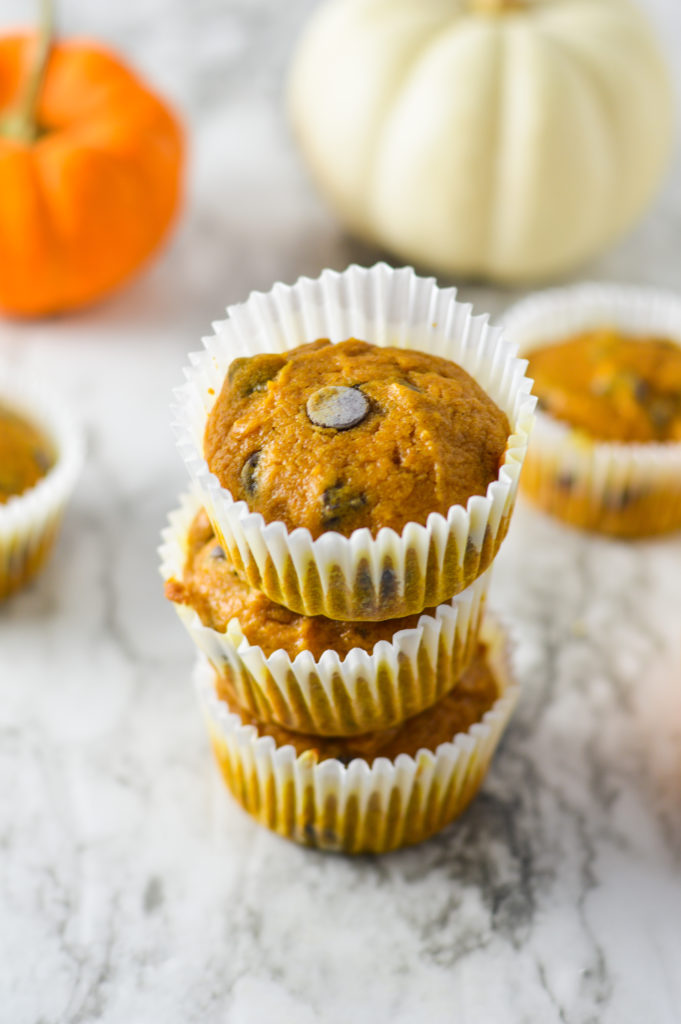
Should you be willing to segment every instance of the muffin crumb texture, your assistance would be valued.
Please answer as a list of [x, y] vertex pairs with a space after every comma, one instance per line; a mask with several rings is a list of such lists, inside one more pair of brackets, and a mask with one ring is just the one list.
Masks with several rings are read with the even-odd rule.
[[582, 333], [566, 340], [542, 346], [530, 352], [528, 374], [534, 378], [540, 409], [582, 431], [595, 440], [636, 443], [681, 442], [681, 345], [665, 338], [627, 336], [610, 327]]
[[425, 523], [431, 511], [445, 515], [452, 505], [466, 505], [471, 495], [484, 495], [490, 483], [497, 479], [510, 431], [506, 416], [468, 373], [450, 360], [410, 350], [376, 346], [354, 339], [335, 344], [322, 339], [281, 354], [265, 354], [233, 361], [209, 417], [204, 438], [204, 451], [208, 466], [234, 498], [244, 500], [251, 511], [262, 513], [266, 522], [282, 521], [289, 530], [305, 526], [315, 538], [330, 530], [349, 536], [356, 529], [367, 526], [374, 535], [384, 526], [400, 532], [408, 522]]

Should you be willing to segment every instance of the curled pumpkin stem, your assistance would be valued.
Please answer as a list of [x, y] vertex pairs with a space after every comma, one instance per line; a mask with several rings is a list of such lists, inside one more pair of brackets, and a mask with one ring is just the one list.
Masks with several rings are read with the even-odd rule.
[[0, 134], [26, 144], [32, 143], [39, 137], [41, 130], [37, 117], [37, 112], [46, 72], [55, 36], [55, 25], [53, 0], [41, 0], [41, 12], [37, 40], [37, 51], [24, 89], [15, 108], [0, 124]]

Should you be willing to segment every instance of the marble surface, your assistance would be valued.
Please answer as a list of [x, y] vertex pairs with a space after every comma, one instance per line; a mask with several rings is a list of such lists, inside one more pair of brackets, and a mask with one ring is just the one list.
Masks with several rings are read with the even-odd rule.
[[[347, 1024], [543, 1023], [676, 1024], [681, 1011], [681, 538], [626, 546], [573, 533], [521, 506], [499, 560], [492, 598], [516, 628], [524, 697], [480, 797], [456, 826], [424, 846], [380, 859], [347, 859], [301, 850], [255, 826], [229, 799], [213, 767], [189, 683], [191, 644], [161, 594], [155, 550], [160, 527], [185, 479], [169, 428], [168, 400], [186, 354], [225, 305], [270, 282], [377, 257], [344, 237], [310, 190], [281, 115], [281, 78], [292, 41], [313, 0], [149, 0], [105, 5], [62, 0], [63, 31], [98, 35], [124, 50], [185, 111], [192, 149], [186, 214], [169, 250], [122, 296], [84, 314], [37, 324], [0, 323], [0, 359], [47, 375], [72, 402], [88, 436], [88, 461], [54, 558], [36, 585], [0, 609], [0, 1024]], [[582, 276], [681, 286], [681, 169], [678, 162], [659, 201], [640, 228]], [[681, 64], [681, 15], [668, 0], [647, 0], [671, 54]], [[463, 284], [462, 294], [498, 315], [515, 294]], [[25, 18], [24, 0], [4, 0], [1, 17], [8, 22]]]

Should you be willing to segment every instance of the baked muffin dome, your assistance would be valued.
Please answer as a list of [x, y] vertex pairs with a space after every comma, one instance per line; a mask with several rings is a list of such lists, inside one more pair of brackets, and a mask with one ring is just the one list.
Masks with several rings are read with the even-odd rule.
[[55, 457], [50, 441], [33, 423], [13, 410], [0, 403], [0, 504], [4, 504], [11, 498], [22, 494], [41, 480], [54, 465]]
[[635, 443], [681, 441], [681, 345], [660, 337], [629, 336], [610, 327], [583, 332], [567, 339], [531, 350], [528, 354], [529, 365], [528, 372], [535, 380], [534, 390], [542, 409], [550, 415], [583, 431], [596, 440]]
[[[239, 577], [224, 550], [219, 546], [206, 513], [203, 509], [195, 517], [187, 536], [187, 559], [182, 580], [168, 580], [165, 594], [173, 601], [190, 606], [196, 611], [203, 625], [223, 633], [232, 618], [237, 618], [242, 632], [250, 644], [259, 646], [268, 657], [277, 649], [284, 649], [292, 660], [303, 651], [309, 651], [316, 660], [327, 650], [334, 650], [342, 659], [355, 647], [370, 652], [380, 640], [391, 642], [397, 631], [416, 627], [421, 616], [416, 614], [402, 618], [380, 621], [340, 621], [318, 616], [309, 617], [295, 613], [273, 602], [262, 593], [252, 588]], [[426, 609], [422, 614], [434, 614], [435, 609]]]
[[354, 339], [335, 344], [323, 339], [282, 354], [265, 354], [233, 361], [207, 422], [203, 449], [209, 467], [224, 488], [269, 522], [282, 521], [289, 530], [305, 526], [315, 538], [332, 529], [346, 536], [365, 526], [375, 535], [383, 526], [400, 532], [408, 522], [425, 523], [432, 511], [445, 515], [452, 505], [466, 505], [471, 495], [484, 495], [490, 483], [497, 479], [510, 431], [507, 417], [466, 371], [451, 361], [425, 353], [370, 344]]

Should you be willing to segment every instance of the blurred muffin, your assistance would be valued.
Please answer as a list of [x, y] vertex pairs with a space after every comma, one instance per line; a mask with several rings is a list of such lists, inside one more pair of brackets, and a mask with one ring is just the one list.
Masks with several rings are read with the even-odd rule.
[[326, 338], [279, 354], [266, 354], [237, 359], [229, 366], [224, 385], [206, 423], [204, 450], [209, 468], [234, 497], [245, 500], [250, 510], [261, 513], [266, 522], [282, 521], [289, 530], [306, 527], [314, 539], [330, 529], [346, 536], [365, 526], [374, 534], [384, 526], [400, 532], [408, 522], [425, 523], [432, 511], [445, 516], [452, 505], [466, 505], [471, 495], [484, 495], [490, 483], [497, 479], [510, 430], [507, 417], [467, 372], [451, 361], [425, 353], [372, 345], [353, 338], [333, 345]]
[[529, 360], [528, 373], [535, 378], [535, 392], [538, 398], [537, 425], [521, 482], [524, 491], [537, 505], [572, 525], [626, 538], [664, 532], [681, 527], [681, 303], [676, 297], [648, 289], [587, 285], [572, 289], [554, 290], [520, 303], [506, 318], [509, 334]]
[[208, 656], [227, 689], [234, 692], [242, 708], [264, 723], [272, 722], [300, 732], [315, 732], [321, 735], [350, 735], [387, 727], [430, 706], [455, 685], [475, 653], [490, 574], [486, 574], [446, 605], [423, 614], [376, 622], [353, 622], [302, 616], [276, 604], [240, 579], [216, 538], [204, 510], [197, 511], [198, 499], [187, 495], [176, 513], [172, 514], [162, 550], [162, 568], [167, 596], [176, 603], [177, 610], [191, 637]]
[[304, 737], [255, 722], [238, 706], [224, 689], [217, 693], [215, 673], [203, 660], [197, 668], [196, 681], [215, 755], [229, 789], [244, 808], [262, 824], [302, 844], [352, 853], [381, 852], [422, 841], [443, 828], [463, 812], [479, 788], [518, 698], [518, 688], [511, 676], [505, 635], [496, 624], [488, 623], [481, 649], [458, 688], [429, 710], [384, 733], [344, 740]]
[[50, 440], [35, 425], [0, 401], [0, 504], [4, 504], [11, 498], [21, 495], [44, 477], [54, 464], [55, 457]]
[[594, 440], [639, 443], [681, 441], [681, 345], [668, 339], [653, 337], [633, 337], [613, 328], [598, 328], [528, 352], [528, 371], [534, 379], [534, 389], [541, 410], [583, 432]]
[[66, 409], [49, 393], [35, 384], [17, 380], [1, 379], [0, 384], [0, 599], [5, 598], [27, 583], [40, 569], [51, 551], [62, 517], [65, 504], [75, 483], [82, 460], [81, 440]]

